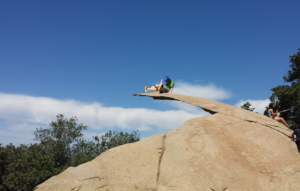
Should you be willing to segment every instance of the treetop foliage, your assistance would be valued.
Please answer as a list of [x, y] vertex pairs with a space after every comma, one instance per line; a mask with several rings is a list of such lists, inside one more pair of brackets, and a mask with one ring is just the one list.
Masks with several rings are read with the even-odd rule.
[[252, 103], [246, 102], [241, 106], [241, 108], [251, 111], [252, 111], [256, 108], [249, 108], [253, 105], [250, 104]]
[[58, 174], [70, 166], [75, 167], [79, 165], [92, 160], [102, 153], [110, 149], [124, 144], [136, 142], [140, 140], [140, 135], [137, 130], [132, 133], [126, 133], [114, 131], [110, 131], [99, 137], [95, 136], [93, 141], [88, 141], [83, 138], [83, 130], [87, 130], [87, 126], [77, 123], [77, 118], [73, 117], [69, 119], [65, 118], [62, 114], [59, 114], [56, 121], [52, 121], [48, 129], [39, 128], [34, 132], [35, 138], [34, 140], [39, 141], [39, 143], [27, 145], [22, 144], [17, 147], [11, 144], [4, 147], [0, 143], [0, 190], [7, 191], [21, 190], [30, 191], [34, 189], [35, 187], [51, 177]]
[[34, 132], [35, 138], [34, 140], [39, 141], [44, 150], [53, 155], [54, 166], [57, 167], [69, 166], [70, 159], [75, 153], [76, 148], [81, 141], [83, 141], [83, 135], [82, 131], [88, 128], [82, 124], [77, 124], [77, 118], [73, 117], [69, 119], [65, 119], [63, 115], [59, 114], [57, 117], [57, 121], [53, 121], [49, 124], [50, 128], [48, 129], [44, 129], [42, 128], [38, 129]]
[[293, 64], [289, 65], [291, 68], [292, 69], [288, 71], [288, 72], [283, 78], [285, 82], [292, 82], [297, 80], [297, 82], [300, 78], [300, 48], [299, 48], [297, 53], [293, 53], [295, 54], [288, 57], [290, 57], [290, 62]]
[[121, 132], [113, 131], [110, 130], [108, 133], [106, 133], [100, 137], [96, 136], [93, 137], [96, 142], [97, 153], [101, 154], [99, 153], [105, 152], [105, 151], [118, 146], [129, 143], [133, 143], [139, 141], [140, 139], [140, 135], [138, 131], [134, 131], [130, 134]]
[[283, 117], [286, 119], [287, 123], [292, 124], [291, 129], [293, 129], [300, 128], [300, 73], [300, 49], [298, 49], [298, 52], [290, 57], [290, 62], [293, 64], [289, 65], [292, 69], [288, 71], [288, 74], [283, 77], [284, 81], [287, 82], [292, 82], [292, 84], [290, 85], [280, 85], [271, 89], [273, 92], [271, 96], [270, 97], [271, 102], [275, 103], [277, 109], [280, 110], [290, 109], [290, 110], [281, 114], [281, 117]]

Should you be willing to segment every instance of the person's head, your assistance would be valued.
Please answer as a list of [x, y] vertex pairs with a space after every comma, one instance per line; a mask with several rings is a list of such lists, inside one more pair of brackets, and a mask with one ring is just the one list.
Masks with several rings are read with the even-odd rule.
[[274, 109], [274, 103], [270, 103], [269, 105], [269, 109]]
[[168, 76], [164, 76], [162, 82], [164, 84], [168, 83], [170, 80]]

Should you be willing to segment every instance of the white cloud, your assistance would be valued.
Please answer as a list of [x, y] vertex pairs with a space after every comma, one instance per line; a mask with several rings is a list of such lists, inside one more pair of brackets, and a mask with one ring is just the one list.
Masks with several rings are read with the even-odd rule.
[[[177, 128], [190, 118], [199, 117], [207, 114], [203, 111], [192, 111], [191, 109], [162, 111], [152, 109], [136, 108], [104, 107], [99, 103], [86, 103], [73, 100], [61, 100], [44, 97], [37, 97], [22, 95], [0, 93], [0, 119], [4, 119], [6, 125], [0, 127], [0, 143], [7, 144], [11, 142], [15, 144], [24, 143], [30, 143], [34, 137], [32, 132], [39, 126], [48, 127], [49, 122], [56, 120], [55, 115], [62, 113], [68, 118], [75, 116], [79, 119], [79, 122], [84, 124], [97, 131], [106, 128], [113, 128], [139, 130], [141, 131], [153, 128], [165, 129], [165, 130]], [[96, 133], [84, 133], [87, 138], [97, 135]]]
[[174, 107], [187, 112], [190, 113], [203, 116], [205, 115], [209, 115], [210, 114], [206, 112], [199, 107], [183, 102], [179, 101], [170, 101], [169, 104]]
[[188, 83], [181, 81], [177, 81], [179, 82], [176, 82], [173, 93], [188, 95], [193, 96], [206, 98], [216, 100], [221, 100], [226, 99], [231, 97], [231, 93], [221, 88], [219, 88], [212, 84], [203, 86], [201, 85], [197, 85]]
[[[107, 128], [113, 128], [127, 130], [137, 130], [144, 131], [151, 130], [151, 132], [173, 129], [179, 127], [188, 119], [208, 115], [205, 111], [192, 105], [181, 102], [174, 101], [170, 101], [169, 104], [177, 109], [175, 110], [162, 111], [153, 109], [137, 108], [107, 107], [102, 106], [102, 104], [97, 102], [93, 103], [88, 103], [72, 100], [62, 100], [45, 97], [37, 97], [22, 95], [0, 93], [0, 122], [5, 121], [0, 127], [0, 143], [7, 144], [11, 142], [17, 145], [21, 143], [32, 143], [34, 138], [33, 131], [38, 127], [48, 128], [51, 121], [56, 121], [56, 114], [63, 114], [68, 118], [75, 116], [78, 118], [80, 123], [89, 126], [89, 131], [84, 133], [85, 138], [90, 139], [94, 136], [99, 135], [107, 131]], [[218, 100], [226, 99], [231, 97], [231, 93], [221, 88], [211, 85], [204, 85], [204, 86], [192, 84], [181, 81], [177, 81], [174, 89], [174, 93], [182, 94], [211, 99]]]
[[261, 100], [253, 100], [250, 99], [246, 100], [241, 100], [234, 106], [238, 107], [242, 106], [245, 102], [248, 102], [252, 105], [249, 107], [253, 108], [254, 106], [254, 112], [259, 112], [257, 113], [263, 114], [266, 108], [265, 107], [269, 105], [270, 101], [269, 99]]

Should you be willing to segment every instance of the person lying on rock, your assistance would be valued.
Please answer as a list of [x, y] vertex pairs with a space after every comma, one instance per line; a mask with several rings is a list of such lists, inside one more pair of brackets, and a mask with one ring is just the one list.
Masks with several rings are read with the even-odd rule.
[[280, 117], [280, 114], [277, 109], [276, 113], [274, 113], [274, 109], [275, 107], [274, 103], [270, 103], [269, 106], [269, 108], [268, 113], [269, 111], [269, 116], [273, 119], [279, 122], [282, 122], [286, 127], [290, 127], [292, 125], [288, 125], [282, 117]]
[[158, 94], [162, 93], [166, 93], [170, 92], [171, 95], [175, 84], [175, 82], [167, 76], [164, 76], [160, 83], [155, 85], [150, 88], [148, 88], [145, 84], [144, 89], [145, 87], [145, 92], [152, 91], [150, 90], [155, 91], [159, 91], [157, 92]]

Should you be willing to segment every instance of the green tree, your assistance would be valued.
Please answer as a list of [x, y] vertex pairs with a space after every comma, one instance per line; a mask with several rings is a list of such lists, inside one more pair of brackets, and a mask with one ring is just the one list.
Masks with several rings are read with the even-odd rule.
[[8, 159], [7, 161], [8, 155], [8, 153], [6, 148], [1, 146], [3, 145], [0, 142], [0, 190], [7, 191], [5, 190], [9, 190], [7, 186], [4, 185], [4, 181], [3, 180], [5, 176], [6, 168], [9, 163]]
[[290, 57], [290, 61], [292, 64], [288, 66], [291, 67], [291, 71], [290, 69], [288, 72], [283, 78], [285, 82], [294, 82], [299, 80], [300, 78], [300, 48], [299, 48], [297, 53], [293, 53], [295, 54], [288, 57]]
[[95, 149], [97, 154], [100, 154], [110, 149], [124, 144], [137, 142], [138, 141], [140, 140], [140, 135], [138, 131], [134, 131], [131, 133], [130, 134], [126, 132], [126, 133], [115, 131], [111, 131], [111, 130], [107, 133], [106, 133], [100, 137], [97, 136], [93, 137], [96, 142], [95, 147]]
[[0, 148], [1, 168], [2, 170], [0, 175], [1, 177], [1, 181], [0, 190], [18, 190], [31, 191], [37, 185], [49, 178], [53, 175], [53, 167], [52, 156], [46, 154], [41, 146], [37, 144], [32, 144], [28, 146], [21, 144], [18, 148], [13, 145], [11, 144]]
[[56, 173], [58, 173], [70, 166], [72, 166], [72, 159], [76, 153], [79, 142], [80, 144], [84, 140], [82, 131], [88, 128], [82, 124], [77, 124], [77, 118], [73, 117], [69, 119], [65, 118], [61, 113], [57, 117], [57, 121], [53, 121], [49, 124], [51, 128], [45, 129], [41, 128], [36, 130], [34, 133], [35, 135], [35, 140], [40, 142], [46, 153], [53, 156], [53, 160], [54, 166]]
[[287, 112], [285, 112], [280, 115], [285, 118], [287, 122], [288, 123], [293, 124], [291, 128], [293, 129], [300, 128], [300, 80], [299, 82], [300, 76], [300, 49], [298, 49], [298, 52], [290, 57], [290, 59], [291, 65], [289, 65], [291, 69], [288, 72], [283, 78], [285, 83], [286, 82], [291, 83], [290, 85], [280, 85], [271, 89], [274, 93], [270, 96], [270, 100], [275, 103], [277, 109], [280, 110], [291, 109]]
[[251, 103], [247, 102], [245, 103], [241, 106], [241, 108], [251, 111], [252, 111], [256, 108], [249, 108], [252, 106]]
[[132, 143], [136, 142], [140, 140], [140, 135], [138, 131], [134, 131], [131, 133], [126, 133], [115, 131], [111, 131], [110, 129], [110, 131], [101, 136], [100, 137], [96, 136], [93, 137], [94, 141], [90, 141], [82, 140], [76, 145], [76, 149], [74, 149], [74, 155], [71, 162], [72, 166], [78, 166], [78, 165], [89, 161], [93, 159], [102, 153], [112, 148], [123, 145], [128, 143]]
[[96, 144], [92, 141], [80, 140], [76, 145], [76, 147], [73, 147], [73, 155], [70, 161], [70, 165], [73, 166], [77, 166], [79, 165], [90, 161], [97, 157], [100, 154], [98, 154], [95, 146]]
[[50, 123], [50, 128], [46, 129], [40, 128], [34, 132], [36, 141], [40, 142], [36, 144], [26, 145], [22, 144], [18, 147], [11, 144], [4, 147], [0, 144], [0, 190], [6, 191], [15, 190], [22, 190], [26, 191], [32, 190], [39, 184], [51, 177], [61, 172], [71, 166], [76, 166], [92, 160], [100, 154], [114, 147], [129, 143], [132, 143], [140, 140], [140, 135], [137, 130], [132, 133], [126, 133], [114, 131], [110, 131], [99, 137], [95, 136], [93, 141], [84, 140], [82, 131], [88, 128], [82, 124], [77, 124], [77, 118], [73, 117], [69, 119], [64, 118], [61, 114], [57, 116], [57, 120]]
[[132, 133], [126, 133], [114, 131], [110, 131], [106, 133], [100, 137], [97, 136], [93, 137], [95, 141], [88, 141], [84, 139], [82, 131], [88, 128], [82, 124], [77, 124], [77, 118], [73, 117], [69, 119], [65, 118], [61, 113], [57, 117], [57, 121], [50, 123], [50, 128], [46, 129], [42, 128], [38, 129], [34, 132], [36, 141], [40, 141], [40, 143], [44, 149], [49, 155], [53, 156], [53, 160], [55, 172], [58, 173], [67, 168], [71, 166], [77, 166], [81, 164], [89, 161], [93, 159], [102, 153], [114, 147], [129, 143], [132, 143], [140, 140], [140, 136], [137, 130]]

